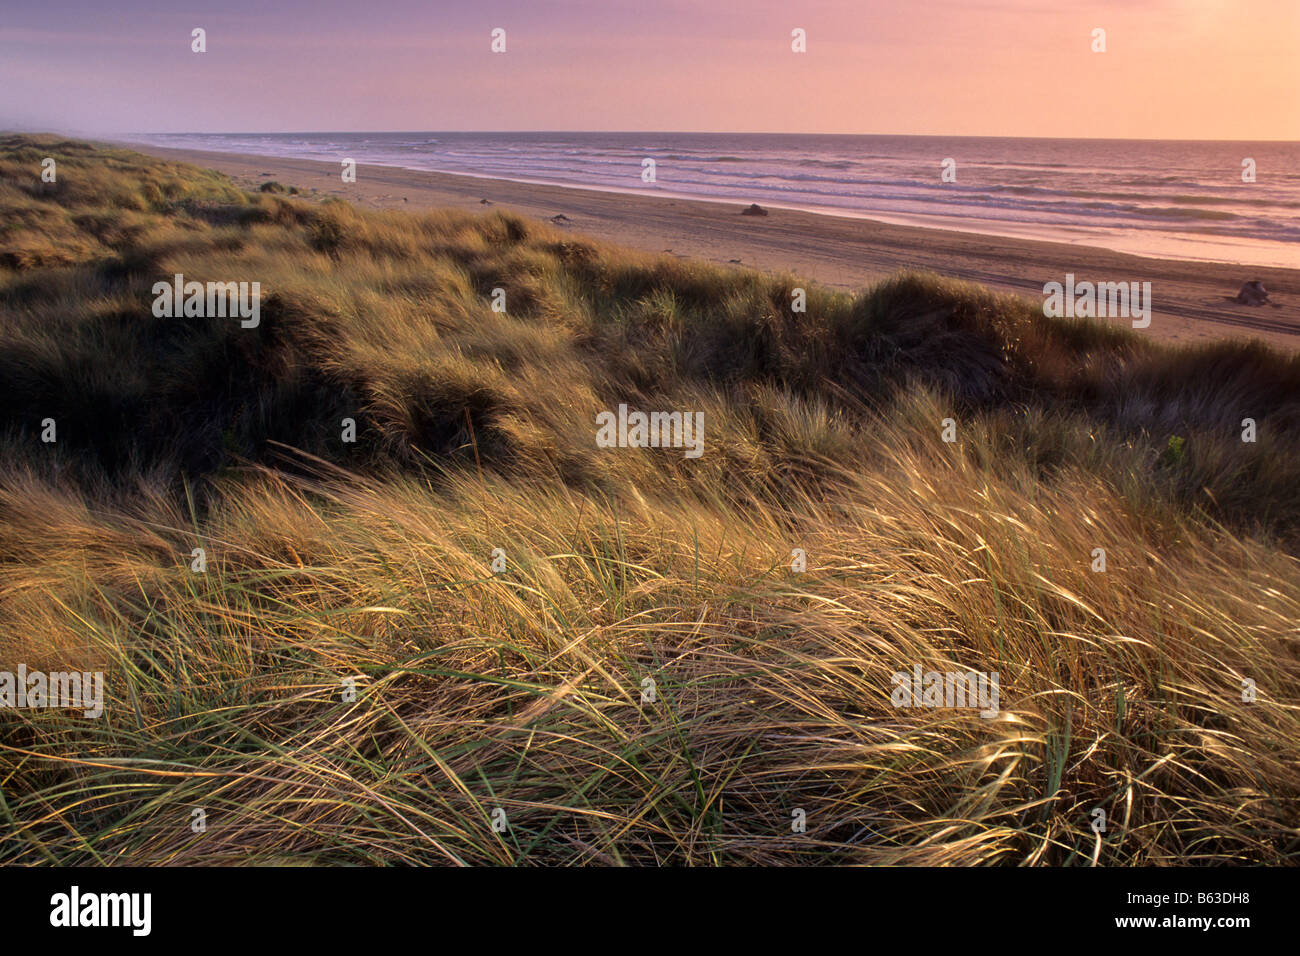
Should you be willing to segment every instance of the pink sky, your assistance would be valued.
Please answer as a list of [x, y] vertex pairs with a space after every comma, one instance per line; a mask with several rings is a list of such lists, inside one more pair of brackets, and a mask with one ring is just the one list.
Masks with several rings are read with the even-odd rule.
[[[448, 3], [437, 0], [321, 0], [190, 2], [179, 0], [71, 1], [8, 5], [0, 32], [0, 126], [77, 132], [351, 130], [680, 130], [1300, 140], [1300, 0], [746, 0], [484, 0]], [[791, 53], [790, 33], [797, 26], [807, 31], [808, 53]], [[208, 52], [190, 52], [190, 29], [207, 29]], [[490, 52], [490, 30], [507, 30], [507, 53]], [[1107, 53], [1091, 52], [1091, 31], [1107, 30]]]

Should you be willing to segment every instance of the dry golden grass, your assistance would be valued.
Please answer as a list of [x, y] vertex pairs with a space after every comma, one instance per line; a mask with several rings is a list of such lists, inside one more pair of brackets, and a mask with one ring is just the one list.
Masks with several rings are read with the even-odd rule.
[[[811, 287], [806, 315], [788, 310], [796, 280], [649, 258], [571, 238], [513, 216], [363, 214], [347, 206], [237, 193], [211, 175], [76, 143], [0, 139], [0, 211], [0, 300], [0, 669], [104, 670], [108, 685], [103, 718], [39, 709], [0, 711], [0, 861], [25, 863], [180, 864], [1294, 864], [1300, 854], [1300, 569], [1294, 555], [1300, 521], [1300, 364], [1256, 345], [1173, 351], [1105, 326], [1047, 321], [1028, 304], [929, 276], [904, 276], [853, 297]], [[148, 288], [177, 270], [188, 278], [261, 281], [264, 323], [151, 317]], [[616, 405], [705, 412], [705, 452], [596, 448], [594, 415]], [[1001, 712], [892, 707], [890, 674], [915, 667], [999, 672]], [[67, 193], [27, 188], [52, 149]], [[338, 441], [341, 416], [357, 419], [357, 445]], [[1239, 441], [1241, 417], [1258, 419], [1259, 443]], [[39, 442], [43, 417], [59, 421], [58, 445]], [[507, 289], [507, 314], [488, 307], [492, 288]], [[940, 441], [940, 420], [956, 419], [958, 442]], [[207, 573], [190, 571], [192, 548], [206, 549]], [[1104, 835], [1089, 828], [1095, 807], [1108, 815]], [[1096, 547], [1107, 549], [1107, 571], [1090, 570]]]

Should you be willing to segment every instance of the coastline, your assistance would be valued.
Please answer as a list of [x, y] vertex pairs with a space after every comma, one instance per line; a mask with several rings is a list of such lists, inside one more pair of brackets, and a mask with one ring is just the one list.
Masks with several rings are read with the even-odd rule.
[[[120, 141], [115, 143], [145, 154], [218, 170], [248, 189], [272, 180], [304, 190], [308, 198], [343, 197], [360, 208], [417, 211], [430, 208], [456, 208], [477, 213], [502, 208], [539, 220], [564, 215], [560, 228], [639, 250], [771, 272], [793, 272], [835, 289], [854, 290], [904, 269], [927, 270], [1042, 301], [1044, 284], [1073, 274], [1077, 281], [1150, 281], [1153, 292], [1152, 322], [1142, 333], [1177, 344], [1201, 344], [1224, 338], [1259, 338], [1284, 350], [1300, 350], [1300, 269], [1144, 257], [1075, 243], [1008, 238], [971, 232], [892, 224], [870, 219], [771, 207], [767, 217], [741, 216], [745, 203], [646, 195], [364, 164], [357, 165], [357, 183], [342, 183], [337, 163], [162, 147]], [[1271, 294], [1271, 303], [1260, 308], [1231, 301], [1243, 282], [1260, 279]]]

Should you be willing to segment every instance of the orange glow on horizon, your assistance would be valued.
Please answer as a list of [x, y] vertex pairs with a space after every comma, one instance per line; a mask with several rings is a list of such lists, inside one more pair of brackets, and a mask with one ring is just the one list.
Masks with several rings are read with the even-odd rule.
[[[547, 0], [451, 5], [402, 0], [356, 8], [352, 3], [324, 3], [270, 13], [242, 0], [207, 18], [139, 0], [151, 12], [96, 20], [93, 6], [75, 18], [17, 11], [0, 31], [0, 60], [9, 64], [0, 100], [0, 125], [91, 131], [478, 130], [648, 130], [806, 132], [1143, 138], [1300, 140], [1300, 2], [1293, 0], [880, 0], [866, 8], [857, 0], [719, 2], [701, 10], [693, 0]], [[198, 57], [188, 49], [189, 28], [201, 18], [208, 24], [209, 51]], [[497, 25], [508, 30], [508, 53], [489, 52], [489, 31]], [[791, 52], [791, 29], [807, 30], [807, 53]], [[1091, 51], [1093, 29], [1106, 30], [1106, 52]]]

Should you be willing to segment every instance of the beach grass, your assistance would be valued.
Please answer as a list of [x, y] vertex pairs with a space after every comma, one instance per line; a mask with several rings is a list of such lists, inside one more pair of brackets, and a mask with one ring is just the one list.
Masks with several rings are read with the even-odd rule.
[[[31, 864], [506, 864], [1295, 865], [1300, 855], [1300, 359], [1248, 341], [1175, 348], [1101, 322], [1047, 319], [1034, 303], [931, 274], [905, 273], [851, 295], [782, 276], [625, 251], [507, 212], [374, 213], [267, 189], [243, 192], [217, 173], [52, 136], [0, 136], [0, 670], [103, 671], [107, 684], [101, 718], [66, 709], [0, 709], [0, 862]], [[597, 447], [596, 415], [619, 407], [704, 413], [703, 450]], [[185, 280], [260, 282], [261, 320], [154, 317], [153, 285]], [[891, 674], [922, 671], [998, 673], [1000, 710], [893, 706]], [[45, 156], [57, 159], [57, 183], [40, 182]]]

